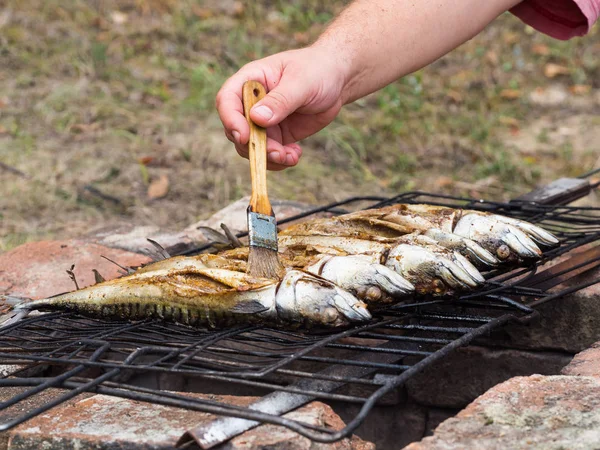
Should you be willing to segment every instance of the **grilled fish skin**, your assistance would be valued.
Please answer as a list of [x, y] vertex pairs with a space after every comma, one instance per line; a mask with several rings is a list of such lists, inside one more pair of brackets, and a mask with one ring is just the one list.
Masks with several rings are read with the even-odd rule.
[[[299, 244], [292, 250], [287, 249], [279, 256], [285, 267], [302, 269], [326, 279], [356, 295], [360, 299], [370, 304], [391, 303], [414, 292], [414, 286], [397, 273], [379, 263], [380, 256], [358, 255], [331, 255], [328, 248], [323, 247], [321, 252], [315, 253], [314, 247], [308, 250], [306, 246]], [[146, 266], [137, 273], [166, 269], [194, 268], [198, 269], [211, 268], [219, 268], [246, 272], [247, 248], [224, 252], [219, 255], [199, 255], [191, 257], [175, 257]], [[357, 248], [364, 251], [368, 250], [369, 242], [364, 242], [367, 246]]]
[[362, 299], [370, 306], [380, 306], [396, 302], [415, 291], [415, 287], [396, 272], [381, 264], [377, 255], [352, 255], [346, 256], [320, 255], [314, 264], [308, 266], [306, 270], [330, 280], [339, 286], [356, 294], [358, 298]]
[[288, 270], [281, 282], [246, 275], [248, 248], [239, 248], [214, 255], [203, 254], [191, 257], [173, 257], [144, 266], [131, 275], [73, 292], [16, 306], [22, 311], [64, 309], [99, 317], [114, 317], [131, 320], [156, 318], [194, 326], [222, 327], [240, 323], [264, 323], [295, 327], [327, 326], [334, 327], [371, 319], [367, 306], [374, 308], [400, 301], [414, 292], [420, 294], [446, 295], [476, 288], [485, 281], [478, 268], [488, 269], [502, 264], [540, 258], [543, 249], [560, 244], [558, 239], [540, 227], [523, 221], [483, 212], [427, 205], [394, 205], [384, 208], [357, 212], [329, 219], [319, 219], [294, 225], [279, 233], [280, 258]]
[[502, 262], [516, 262], [529, 259], [538, 259], [542, 253], [540, 247], [547, 248], [559, 245], [559, 240], [552, 234], [540, 227], [524, 221], [482, 211], [456, 209], [440, 206], [417, 204], [398, 204], [382, 208], [355, 212], [330, 219], [319, 219], [294, 225], [282, 231], [280, 235], [317, 235], [342, 236], [368, 239], [372, 236], [383, 238], [391, 238], [417, 232], [424, 234], [436, 240], [438, 244], [460, 253], [478, 267], [492, 267]]
[[[415, 233], [399, 237], [380, 239], [376, 241], [369, 241], [353, 237], [315, 236], [299, 236], [285, 235], [280, 238], [280, 246], [284, 253], [289, 252], [302, 255], [302, 251], [307, 252], [316, 249], [321, 253], [339, 256], [354, 255], [367, 255], [394, 271], [415, 287], [416, 292], [423, 294], [446, 295], [457, 291], [473, 289], [483, 283], [484, 279], [477, 269], [464, 257], [459, 253], [440, 246], [435, 240]], [[358, 282], [358, 278], [354, 278], [348, 282]]]
[[[355, 294], [371, 306], [400, 301], [407, 295], [399, 292], [405, 288], [385, 289], [383, 284], [379, 284], [380, 292], [374, 290], [376, 267], [368, 267], [366, 258], [370, 258], [371, 264], [382, 265], [392, 270], [406, 282], [413, 286], [413, 290], [420, 294], [448, 295], [463, 290], [471, 290], [483, 283], [484, 279], [475, 266], [458, 252], [438, 245], [436, 240], [417, 233], [412, 233], [396, 238], [378, 238], [374, 240], [361, 239], [354, 237], [345, 237], [314, 235], [283, 235], [279, 236], [280, 259], [284, 265], [313, 271], [320, 267], [318, 263], [323, 254], [345, 259], [351, 256], [360, 256], [364, 259], [362, 267], [363, 274], [358, 276], [357, 268], [352, 267], [356, 260], [348, 259], [347, 265], [342, 266], [344, 259], [329, 259], [337, 266], [335, 270], [327, 270], [319, 269], [321, 275]], [[243, 258], [242, 249], [236, 249], [234, 255]], [[346, 271], [353, 276], [343, 275]], [[222, 257], [229, 254], [222, 252]], [[401, 282], [396, 278], [396, 284]]]
[[[351, 294], [328, 281], [312, 274], [298, 270], [289, 270], [280, 282], [268, 279], [253, 278], [243, 273], [224, 269], [200, 268], [189, 265], [181, 267], [182, 259], [176, 258], [162, 261], [162, 268], [144, 271], [65, 294], [20, 305], [14, 309], [33, 310], [69, 310], [96, 317], [115, 318], [134, 320], [156, 318], [192, 326], [222, 327], [240, 323], [265, 323], [290, 326], [319, 326], [332, 327], [346, 325], [352, 322], [369, 320], [371, 316], [365, 305]], [[173, 269], [163, 267], [170, 264], [180, 266]]]

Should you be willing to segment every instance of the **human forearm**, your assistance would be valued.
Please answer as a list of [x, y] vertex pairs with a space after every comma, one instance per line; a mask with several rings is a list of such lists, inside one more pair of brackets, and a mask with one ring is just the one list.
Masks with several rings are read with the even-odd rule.
[[343, 93], [343, 103], [349, 103], [381, 88], [398, 78], [424, 67], [476, 35], [497, 16], [522, 0], [421, 0], [355, 0], [328, 28], [313, 46], [326, 49], [340, 62], [346, 83]]

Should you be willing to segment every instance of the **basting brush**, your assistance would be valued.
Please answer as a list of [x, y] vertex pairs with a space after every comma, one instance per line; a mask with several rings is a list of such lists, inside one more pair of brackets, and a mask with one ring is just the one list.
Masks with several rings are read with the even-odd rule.
[[265, 89], [261, 83], [254, 81], [247, 81], [243, 87], [243, 96], [244, 112], [250, 128], [250, 135], [248, 145], [252, 187], [251, 199], [248, 209], [249, 251], [247, 273], [253, 276], [269, 278], [281, 278], [284, 270], [278, 258], [277, 235], [277, 225], [273, 210], [268, 198], [267, 189], [267, 138], [266, 129], [258, 126], [250, 118], [250, 111], [253, 106], [266, 95]]

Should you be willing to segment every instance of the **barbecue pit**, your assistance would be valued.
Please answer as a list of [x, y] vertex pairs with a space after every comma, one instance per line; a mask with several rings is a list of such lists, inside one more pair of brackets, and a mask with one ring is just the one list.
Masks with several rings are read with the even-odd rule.
[[[570, 181], [508, 203], [493, 202], [414, 192], [402, 194], [391, 198], [357, 197], [318, 208], [287, 220], [298, 220], [318, 214], [339, 214], [359, 209], [380, 207], [395, 203], [425, 203], [493, 212], [540, 224], [561, 238], [561, 246], [545, 253], [543, 260], [524, 268], [506, 272], [498, 270], [485, 274], [487, 282], [484, 288], [449, 302], [443, 299], [425, 298], [391, 307], [376, 314], [372, 323], [343, 330], [304, 333], [279, 330], [260, 326], [243, 326], [222, 330], [197, 330], [150, 320], [134, 323], [96, 320], [69, 313], [55, 313], [33, 316], [0, 331], [0, 363], [20, 367], [0, 377], [0, 387], [28, 387], [25, 391], [0, 404], [0, 410], [13, 407], [52, 388], [61, 388], [60, 394], [49, 398], [33, 409], [20, 411], [0, 426], [0, 430], [8, 430], [65, 402], [83, 392], [93, 392], [196, 411], [209, 412], [223, 417], [208, 425], [182, 433], [180, 442], [184, 447], [195, 441], [204, 448], [211, 448], [260, 422], [284, 426], [316, 442], [334, 442], [355, 432], [370, 414], [392, 397], [402, 395], [401, 388], [423, 371], [446, 359], [457, 349], [472, 343], [501, 345], [501, 341], [494, 341], [494, 333], [506, 326], [523, 327], [536, 321], [543, 306], [599, 282], [597, 278], [572, 280], [600, 264], [600, 208], [564, 205], [594, 188], [583, 178], [580, 183]], [[340, 430], [312, 426], [280, 415], [316, 399], [346, 410], [346, 426]], [[261, 399], [248, 406], [237, 406], [162, 389], [160, 384], [148, 381], [164, 377], [207, 394], [260, 395]]]

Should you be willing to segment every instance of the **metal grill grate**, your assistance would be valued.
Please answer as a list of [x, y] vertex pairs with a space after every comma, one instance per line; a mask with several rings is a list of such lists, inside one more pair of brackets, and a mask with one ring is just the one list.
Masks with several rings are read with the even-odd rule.
[[[0, 387], [28, 387], [23, 392], [0, 404], [0, 412], [51, 388], [61, 388], [60, 394], [32, 410], [20, 411], [0, 425], [0, 430], [7, 430], [83, 392], [94, 392], [228, 416], [212, 424], [222, 430], [247, 429], [261, 422], [283, 425], [316, 441], [332, 442], [347, 436], [356, 429], [381, 397], [405, 383], [407, 379], [454, 350], [511, 321], [528, 321], [535, 315], [534, 307], [600, 281], [596, 279], [566, 289], [555, 286], [558, 282], [600, 264], [600, 245], [567, 266], [558, 265], [548, 271], [540, 270], [542, 264], [585, 244], [600, 243], [600, 208], [543, 205], [526, 202], [501, 203], [412, 192], [391, 198], [359, 197], [322, 207], [282, 222], [288, 222], [321, 213], [335, 214], [370, 207], [379, 207], [394, 203], [425, 203], [490, 211], [539, 223], [560, 237], [562, 246], [546, 253], [543, 260], [529, 267], [509, 272], [496, 271], [485, 274], [487, 282], [483, 289], [452, 301], [423, 298], [414, 303], [398, 305], [376, 313], [373, 323], [340, 331], [300, 333], [255, 326], [244, 326], [223, 330], [197, 330], [150, 320], [137, 323], [95, 320], [70, 313], [52, 313], [30, 317], [0, 331], [0, 364], [26, 366], [0, 378]], [[192, 377], [201, 382], [223, 382], [255, 389], [267, 395], [249, 407], [235, 406], [181, 394], [127, 384], [124, 374], [166, 373]], [[280, 417], [284, 413], [314, 399], [343, 401], [363, 404], [360, 412], [340, 432]], [[183, 438], [184, 446], [193, 436], [205, 449], [218, 444], [205, 429], [197, 429]]]

